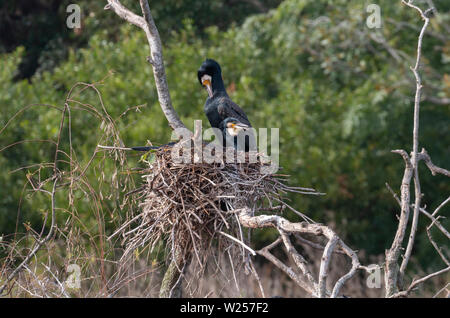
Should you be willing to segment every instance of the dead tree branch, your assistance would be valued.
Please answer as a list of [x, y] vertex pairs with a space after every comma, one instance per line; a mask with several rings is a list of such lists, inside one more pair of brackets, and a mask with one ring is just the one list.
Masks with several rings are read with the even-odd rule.
[[148, 60], [152, 66], [160, 105], [172, 129], [183, 128], [187, 128], [180, 119], [173, 107], [166, 77], [162, 51], [162, 45], [158, 30], [153, 19], [147, 0], [140, 0], [140, 4], [143, 16], [140, 16], [132, 12], [121, 4], [119, 0], [108, 0], [108, 3], [105, 7], [106, 10], [111, 9], [119, 16], [123, 19], [142, 29], [145, 32], [149, 46], [150, 54]]
[[[277, 229], [281, 236], [273, 243], [257, 252], [266, 258], [291, 277], [298, 285], [304, 289], [314, 297], [338, 297], [340, 290], [349, 279], [354, 276], [358, 269], [365, 269], [361, 265], [355, 252], [351, 249], [328, 227], [322, 224], [302, 222], [297, 223], [293, 223], [278, 215], [264, 215], [252, 216], [251, 209], [247, 207], [234, 211], [238, 214], [240, 223], [245, 227], [254, 228], [259, 228], [272, 227]], [[318, 283], [307, 267], [307, 263], [304, 259], [293, 246], [289, 238], [289, 234], [310, 234], [318, 236], [324, 236], [328, 241], [322, 256], [319, 274], [319, 280]], [[352, 260], [352, 266], [349, 272], [338, 280], [335, 284], [332, 292], [326, 289], [326, 281], [329, 271], [329, 266], [333, 252], [338, 247]], [[291, 268], [284, 264], [269, 252], [273, 247], [283, 242], [288, 253], [293, 259], [301, 274], [295, 273]]]
[[450, 270], [450, 266], [447, 267], [434, 273], [433, 273], [421, 278], [421, 279], [414, 280], [408, 288], [404, 291], [399, 292], [389, 297], [393, 298], [404, 297], [408, 296], [410, 292], [414, 290], [419, 284], [423, 283], [429, 279], [447, 272]]
[[[188, 129], [180, 119], [173, 107], [166, 77], [162, 49], [162, 45], [158, 30], [153, 19], [147, 0], [140, 0], [140, 4], [143, 16], [138, 16], [122, 5], [119, 0], [109, 0], [104, 9], [112, 9], [118, 15], [125, 20], [139, 27], [145, 32], [149, 46], [150, 54], [147, 60], [152, 66], [158, 95], [158, 99], [162, 110], [169, 124], [174, 130], [179, 128]], [[179, 274], [173, 268], [178, 267], [177, 261], [173, 260], [166, 274], [174, 277], [165, 277], [164, 282], [169, 284], [174, 282], [178, 285], [178, 278]], [[161, 293], [161, 297], [167, 297], [172, 295], [172, 286], [162, 286]]]
[[437, 166], [432, 162], [430, 157], [427, 152], [423, 147], [422, 150], [418, 155], [419, 160], [423, 160], [431, 172], [433, 176], [438, 175], [436, 174], [441, 174], [445, 176], [450, 177], [450, 171], [443, 168], [441, 168]]
[[[401, 297], [406, 296], [414, 289], [416, 285], [434, 276], [447, 271], [448, 269], [442, 270], [415, 281], [405, 291], [399, 291], [403, 286], [403, 282], [407, 266], [411, 257], [417, 231], [420, 213], [427, 215], [433, 221], [428, 229], [437, 222], [437, 218], [431, 215], [421, 208], [421, 201], [422, 195], [418, 170], [419, 163], [422, 159], [434, 175], [438, 173], [445, 175], [450, 176], [450, 172], [444, 169], [438, 167], [433, 164], [430, 158], [424, 148], [419, 154], [419, 124], [420, 104], [422, 88], [422, 81], [419, 72], [419, 68], [421, 59], [423, 38], [430, 20], [429, 14], [433, 9], [431, 8], [425, 11], [414, 5], [411, 0], [408, 1], [402, 0], [403, 4], [418, 11], [424, 22], [418, 37], [416, 61], [414, 67], [410, 67], [413, 73], [416, 81], [416, 87], [414, 103], [413, 144], [413, 149], [410, 156], [403, 150], [397, 150], [391, 151], [401, 155], [405, 162], [405, 168], [400, 191], [400, 199], [387, 184], [388, 188], [401, 207], [401, 212], [396, 234], [390, 249], [386, 251], [385, 279], [386, 297]], [[401, 252], [405, 234], [408, 226], [409, 214], [409, 209], [413, 207], [413, 218], [407, 245], [400, 267], [398, 266], [398, 262]], [[410, 204], [410, 185], [412, 177], [414, 178], [415, 200], [414, 204]], [[442, 257], [440, 250], [432, 239], [428, 231], [430, 241]], [[447, 232], [439, 223], [440, 229], [443, 233]]]
[[307, 292], [312, 295], [315, 293], [315, 288], [303, 277], [297, 274], [293, 269], [282, 262], [272, 254], [271, 255], [270, 250], [278, 245], [282, 242], [281, 236], [278, 239], [269, 245], [262, 249], [257, 252], [259, 255], [263, 256], [270, 261], [277, 267], [290, 277], [296, 283]]
[[386, 251], [385, 279], [386, 293], [388, 295], [395, 293], [396, 289], [399, 269], [397, 263], [400, 253], [404, 237], [408, 223], [410, 208], [410, 193], [409, 191], [411, 179], [413, 175], [413, 169], [408, 154], [403, 150], [394, 150], [392, 152], [401, 154], [404, 159], [406, 165], [402, 181], [400, 193], [401, 211], [397, 231], [390, 249]]

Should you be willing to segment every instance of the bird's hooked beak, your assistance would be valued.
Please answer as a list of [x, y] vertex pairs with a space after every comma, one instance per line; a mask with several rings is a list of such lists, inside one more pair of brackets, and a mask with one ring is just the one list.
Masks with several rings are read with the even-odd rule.
[[213, 95], [212, 89], [211, 76], [207, 75], [203, 75], [201, 79], [202, 84], [207, 90], [209, 97], [212, 97]]

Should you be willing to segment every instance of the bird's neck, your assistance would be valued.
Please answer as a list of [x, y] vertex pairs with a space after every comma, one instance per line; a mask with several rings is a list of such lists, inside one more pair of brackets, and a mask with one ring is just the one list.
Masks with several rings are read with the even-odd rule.
[[212, 88], [213, 96], [228, 96], [224, 85], [223, 80], [220, 74], [216, 74], [212, 79]]

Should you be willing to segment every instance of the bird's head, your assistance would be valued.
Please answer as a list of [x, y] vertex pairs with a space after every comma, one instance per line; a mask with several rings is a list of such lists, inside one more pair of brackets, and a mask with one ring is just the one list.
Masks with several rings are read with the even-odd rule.
[[216, 80], [221, 80], [221, 69], [219, 64], [215, 61], [211, 59], [206, 59], [202, 64], [198, 70], [198, 79], [201, 85], [206, 88], [210, 97], [212, 97], [213, 93], [212, 86], [213, 88], [213, 81]]
[[251, 127], [241, 122], [237, 119], [236, 118], [228, 117], [223, 122], [223, 127], [222, 129], [226, 131], [224, 132], [228, 134], [231, 136], [238, 136], [241, 131], [244, 131]]

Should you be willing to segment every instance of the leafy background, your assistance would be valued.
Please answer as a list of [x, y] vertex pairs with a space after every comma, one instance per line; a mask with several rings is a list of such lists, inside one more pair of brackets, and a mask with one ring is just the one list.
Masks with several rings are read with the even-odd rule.
[[[328, 224], [365, 257], [383, 254], [394, 236], [399, 208], [385, 186], [386, 181], [398, 192], [403, 171], [403, 160], [389, 151], [396, 149], [411, 149], [414, 82], [409, 66], [413, 63], [421, 20], [415, 11], [402, 6], [400, 1], [381, 0], [375, 1], [314, 0], [198, 1], [154, 0], [150, 5], [163, 42], [167, 76], [174, 106], [184, 122], [192, 129], [194, 119], [206, 120], [203, 111], [205, 93], [198, 84], [195, 71], [206, 57], [213, 58], [221, 63], [225, 83], [231, 98], [244, 108], [255, 127], [280, 127], [280, 161], [284, 172], [292, 176], [292, 184], [313, 187], [328, 194], [319, 198], [291, 196], [292, 205], [319, 222]], [[110, 11], [104, 11], [102, 1], [77, 1], [82, 10], [82, 27], [73, 31], [65, 27], [67, 1], [37, 0], [31, 2], [6, 0], [0, 7], [0, 127], [4, 126], [13, 115], [28, 104], [48, 104], [62, 106], [68, 90], [77, 82], [97, 82], [105, 105], [114, 119], [131, 106], [146, 105], [122, 119], [119, 128], [127, 146], [144, 145], [148, 139], [157, 144], [168, 142], [170, 130], [159, 107], [151, 68], [146, 62], [148, 48], [143, 32], [121, 20]], [[43, 220], [44, 198], [37, 195], [20, 199], [27, 191], [25, 187], [27, 169], [13, 171], [20, 167], [52, 160], [53, 146], [41, 143], [24, 143], [5, 148], [12, 143], [23, 140], [56, 138], [60, 116], [57, 110], [36, 106], [26, 111], [0, 134], [0, 235], [24, 230], [24, 223], [38, 228]], [[425, 147], [437, 165], [450, 168], [450, 107], [432, 101], [429, 97], [444, 98], [450, 96], [450, 3], [445, 0], [435, 0], [437, 10], [424, 41], [422, 74], [425, 87], [421, 111], [420, 145]], [[75, 112], [72, 119], [73, 143], [80, 161], [87, 162], [99, 139], [100, 128], [96, 119], [81, 112]], [[433, 210], [450, 194], [450, 184], [443, 176], [432, 176], [425, 167], [420, 168], [424, 204]], [[436, 253], [427, 240], [423, 222], [414, 251], [414, 264], [423, 270], [440, 267]], [[368, 29], [366, 6], [374, 2], [381, 7], [382, 25], [380, 29]], [[89, 200], [79, 193], [75, 202], [80, 218], [95, 228], [95, 221], [89, 209]], [[122, 213], [115, 201], [104, 207], [107, 221]], [[79, 99], [100, 108], [98, 97], [86, 92]], [[271, 231], [256, 237], [255, 246], [261, 246], [270, 239]], [[138, 2], [129, 0], [122, 3], [139, 12]], [[446, 246], [446, 241], [436, 233], [436, 239]], [[103, 172], [107, 175], [111, 168], [106, 164]], [[106, 232], [114, 231], [113, 225], [107, 225]], [[448, 206], [441, 211], [444, 216], [450, 210]], [[425, 8], [428, 2], [423, 1], [418, 4]], [[138, 158], [130, 158], [138, 165]]]

